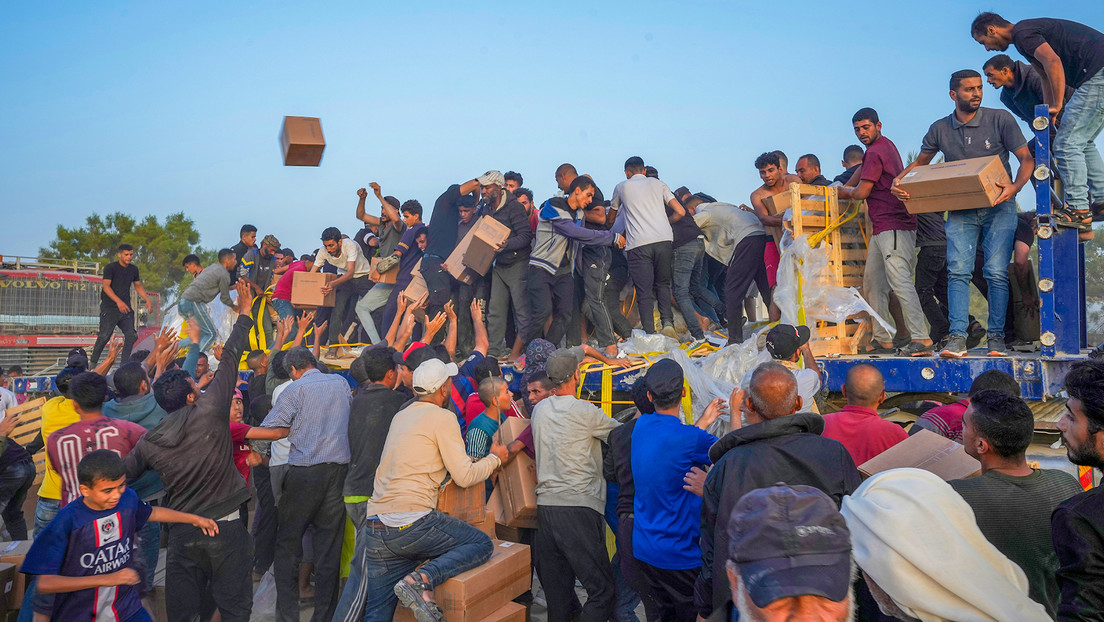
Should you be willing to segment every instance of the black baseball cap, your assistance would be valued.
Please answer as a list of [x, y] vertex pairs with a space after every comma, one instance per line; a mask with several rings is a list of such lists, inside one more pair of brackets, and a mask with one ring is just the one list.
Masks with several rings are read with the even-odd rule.
[[810, 340], [810, 329], [806, 326], [793, 326], [780, 323], [769, 331], [766, 338], [766, 348], [773, 358], [783, 360], [791, 359], [799, 348]]
[[68, 367], [81, 368], [87, 369], [89, 364], [88, 356], [85, 350], [79, 347], [75, 347], [68, 352], [66, 366]]
[[650, 366], [644, 377], [648, 392], [655, 396], [665, 396], [682, 389], [684, 376], [682, 367], [672, 359], [661, 359]]
[[820, 596], [839, 603], [847, 597], [851, 580], [851, 553], [850, 532], [834, 501], [823, 492], [811, 486], [778, 484], [744, 494], [734, 507], [728, 523], [729, 545], [729, 558], [738, 568], [744, 586], [755, 605], [762, 608], [779, 599], [804, 595]]

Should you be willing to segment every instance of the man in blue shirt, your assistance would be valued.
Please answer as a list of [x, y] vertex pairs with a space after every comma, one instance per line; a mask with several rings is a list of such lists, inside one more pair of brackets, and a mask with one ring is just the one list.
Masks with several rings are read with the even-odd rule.
[[682, 367], [673, 360], [663, 359], [651, 366], [645, 376], [649, 399], [654, 403], [655, 413], [641, 414], [632, 433], [631, 452], [631, 469], [635, 485], [632, 553], [636, 560], [644, 599], [653, 603], [661, 620], [693, 621], [698, 613], [693, 605], [694, 584], [701, 566], [699, 542], [702, 499], [684, 488], [684, 477], [692, 467], [710, 464], [709, 449], [718, 439], [704, 430], [722, 413], [723, 400], [715, 399], [692, 427], [680, 421], [680, 406], [685, 392]]

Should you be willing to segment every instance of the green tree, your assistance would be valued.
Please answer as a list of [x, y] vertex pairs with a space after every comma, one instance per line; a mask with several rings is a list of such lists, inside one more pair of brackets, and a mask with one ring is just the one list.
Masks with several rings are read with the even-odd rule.
[[146, 289], [174, 299], [187, 274], [180, 263], [184, 256], [194, 252], [204, 260], [210, 260], [212, 252], [198, 247], [200, 237], [192, 221], [182, 213], [169, 214], [162, 222], [155, 215], [148, 215], [140, 221], [127, 214], [117, 212], [104, 216], [94, 213], [88, 216], [83, 227], [69, 228], [59, 224], [55, 240], [47, 247], [38, 249], [40, 256], [64, 259], [99, 262], [105, 265], [116, 258], [118, 244], [132, 244], [135, 250], [133, 262], [140, 268], [142, 281]]

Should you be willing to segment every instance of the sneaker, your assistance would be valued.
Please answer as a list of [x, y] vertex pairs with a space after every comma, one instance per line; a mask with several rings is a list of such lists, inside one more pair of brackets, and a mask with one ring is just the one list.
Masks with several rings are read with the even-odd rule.
[[1006, 346], [1004, 338], [1000, 336], [989, 336], [987, 342], [988, 356], [995, 357], [1005, 357], [1009, 355], [1007, 346]]
[[668, 324], [663, 326], [660, 332], [664, 335], [673, 339], [679, 340], [679, 336], [675, 329], [672, 325]]
[[913, 357], [930, 356], [933, 351], [931, 345], [925, 345], [915, 341], [913, 341], [902, 347], [898, 348], [897, 352], [898, 356]]
[[695, 339], [686, 345], [685, 349], [689, 352], [693, 350], [706, 342], [704, 337], [699, 339]]
[[948, 338], [944, 349], [940, 352], [940, 356], [944, 358], [961, 358], [966, 356], [967, 352], [967, 345], [966, 338], [958, 335], [952, 335]]
[[966, 348], [971, 349], [976, 347], [980, 344], [982, 339], [986, 336], [986, 329], [981, 324], [975, 321], [969, 326], [969, 334], [965, 342]]

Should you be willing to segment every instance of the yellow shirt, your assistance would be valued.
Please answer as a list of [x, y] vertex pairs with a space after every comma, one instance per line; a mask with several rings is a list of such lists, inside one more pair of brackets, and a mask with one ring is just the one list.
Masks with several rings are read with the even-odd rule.
[[[65, 397], [59, 396], [50, 399], [42, 407], [42, 426], [41, 431], [44, 442], [54, 432], [79, 421], [81, 416], [76, 412], [71, 400]], [[51, 464], [48, 455], [46, 455], [44, 477], [37, 496], [54, 500], [61, 500], [61, 483], [60, 476]]]

